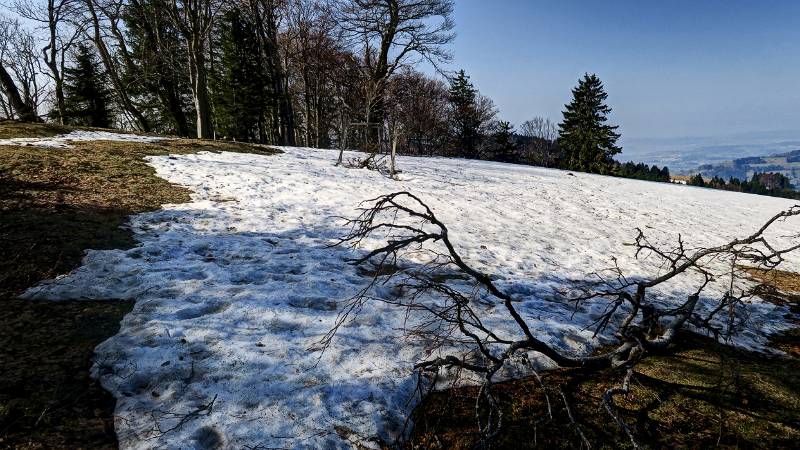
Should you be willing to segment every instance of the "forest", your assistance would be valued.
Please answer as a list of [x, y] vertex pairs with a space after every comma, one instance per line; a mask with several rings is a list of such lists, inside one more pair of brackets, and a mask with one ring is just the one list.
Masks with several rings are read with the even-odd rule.
[[473, 158], [585, 171], [656, 181], [670, 181], [669, 169], [616, 162], [613, 157], [619, 153], [617, 126], [605, 124], [611, 109], [604, 103], [607, 95], [600, 79], [588, 74], [580, 80], [559, 124], [538, 115], [516, 126], [502, 119], [493, 101], [481, 93], [464, 70], [447, 70], [455, 61], [447, 46], [454, 40], [453, 0], [397, 1], [359, 0], [199, 0], [49, 0], [40, 2], [17, 1], [11, 9], [17, 18], [6, 17], [1, 21], [0, 104], [3, 117], [191, 137], [307, 147], [349, 149], [388, 153], [391, 146], [398, 154]]
[[725, 190], [739, 192], [749, 193], [794, 199], [800, 199], [800, 194], [786, 176], [780, 173], [770, 172], [760, 173], [756, 172], [750, 179], [741, 180], [735, 177], [731, 177], [726, 181], [723, 177], [715, 176], [707, 181], [699, 174], [690, 177], [687, 184], [694, 186]]

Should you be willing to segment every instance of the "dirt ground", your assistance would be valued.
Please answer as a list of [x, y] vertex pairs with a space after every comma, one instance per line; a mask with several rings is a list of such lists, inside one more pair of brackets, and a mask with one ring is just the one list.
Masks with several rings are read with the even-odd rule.
[[[686, 333], [674, 355], [653, 357], [644, 361], [636, 371], [631, 394], [616, 403], [640, 444], [650, 448], [796, 448], [800, 438], [800, 361], [796, 358], [770, 358], [725, 347], [709, 339]], [[631, 444], [602, 406], [601, 399], [605, 390], [621, 380], [622, 374], [609, 372], [588, 376], [573, 369], [542, 374], [544, 388], [533, 378], [499, 384], [496, 391], [503, 404], [504, 426], [493, 448], [585, 448], [579, 429], [593, 448], [632, 448]], [[422, 402], [415, 411], [415, 425], [407, 448], [471, 449], [479, 442], [475, 416], [475, 387], [434, 393]], [[578, 427], [571, 425], [561, 391], [566, 394]], [[553, 419], [548, 418], [546, 392], [552, 405]]]

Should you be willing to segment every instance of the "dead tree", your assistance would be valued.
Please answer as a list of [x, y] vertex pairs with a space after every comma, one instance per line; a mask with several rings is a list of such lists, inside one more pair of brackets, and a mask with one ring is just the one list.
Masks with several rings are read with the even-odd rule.
[[[532, 331], [536, 323], [519, 312], [514, 298], [496, 283], [491, 275], [477, 270], [463, 259], [449, 236], [447, 228], [424, 202], [410, 192], [397, 192], [368, 201], [358, 217], [348, 221], [351, 231], [336, 244], [358, 247], [365, 238], [381, 238], [385, 243], [353, 260], [353, 264], [369, 264], [375, 276], [370, 284], [347, 302], [340, 311], [336, 325], [322, 340], [323, 348], [330, 343], [339, 327], [360, 311], [366, 301], [375, 299], [406, 309], [409, 316], [418, 319], [406, 331], [422, 340], [440, 355], [417, 362], [415, 369], [433, 374], [450, 369], [469, 372], [482, 378], [476, 413], [482, 434], [488, 441], [501, 429], [503, 417], [491, 389], [500, 370], [508, 366], [513, 358], [542, 355], [563, 368], [579, 368], [590, 373], [610, 369], [622, 373], [622, 382], [606, 392], [602, 402], [614, 420], [636, 445], [633, 433], [622, 420], [614, 405], [615, 396], [627, 393], [636, 365], [646, 356], [670, 350], [680, 331], [688, 327], [720, 337], [733, 335], [738, 325], [733, 318], [744, 300], [754, 296], [763, 288], [740, 277], [743, 265], [771, 270], [781, 265], [786, 255], [800, 248], [800, 234], [788, 237], [789, 244], [778, 245], [764, 234], [776, 223], [800, 216], [800, 205], [779, 213], [750, 235], [716, 247], [688, 248], [680, 236], [674, 249], [652, 244], [640, 229], [633, 244], [637, 258], [647, 255], [662, 263], [662, 274], [649, 278], [628, 278], [616, 264], [609, 273], [598, 272], [596, 282], [580, 286], [581, 295], [570, 299], [579, 304], [590, 300], [607, 301], [607, 307], [594, 324], [595, 335], [609, 329], [618, 340], [612, 349], [600, 354], [570, 355], [545, 342]], [[656, 301], [653, 289], [676, 278], [693, 281], [696, 288], [678, 305], [664, 305]], [[485, 325], [487, 298], [489, 306], [503, 310], [516, 328], [516, 333], [501, 333]], [[713, 299], [703, 295], [710, 282], [720, 276], [730, 276], [730, 288], [721, 298]], [[394, 282], [395, 298], [372, 297], [372, 289], [379, 281], [383, 284]], [[408, 256], [421, 263], [410, 264]]]

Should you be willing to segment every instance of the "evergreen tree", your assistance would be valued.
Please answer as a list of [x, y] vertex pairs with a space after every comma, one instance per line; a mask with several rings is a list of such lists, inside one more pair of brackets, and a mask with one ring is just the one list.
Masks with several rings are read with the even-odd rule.
[[706, 186], [705, 182], [701, 174], [697, 174], [689, 178], [688, 185], [696, 186], [703, 187], [705, 187]]
[[482, 152], [481, 146], [484, 136], [485, 129], [495, 116], [495, 111], [491, 101], [480, 95], [470, 81], [464, 70], [460, 70], [451, 81], [448, 96], [450, 107], [450, 127], [454, 145], [458, 154], [468, 158], [479, 158]]
[[619, 127], [606, 124], [607, 116], [612, 110], [605, 103], [607, 96], [602, 83], [596, 75], [585, 74], [579, 82], [578, 86], [572, 90], [573, 100], [565, 106], [563, 113], [563, 120], [559, 125], [559, 145], [566, 152], [568, 169], [609, 174], [614, 168], [613, 156], [621, 152], [621, 148], [615, 144], [620, 136], [615, 130]]
[[503, 162], [507, 162], [514, 163], [518, 162], [517, 146], [514, 129], [510, 122], [506, 121], [499, 121], [494, 136], [494, 140], [495, 150], [494, 159]]
[[168, 6], [165, 0], [141, 0], [123, 9], [122, 18], [124, 22], [128, 47], [128, 57], [132, 63], [123, 65], [123, 81], [155, 131], [183, 136], [194, 135], [195, 127], [190, 83], [185, 74], [189, 72], [187, 51], [178, 31], [170, 19], [161, 14]]
[[220, 28], [218, 46], [221, 52], [219, 70], [213, 76], [216, 125], [219, 135], [243, 141], [264, 141], [266, 137], [265, 115], [270, 99], [268, 88], [270, 81], [265, 74], [263, 52], [257, 33], [256, 25], [238, 8], [233, 8], [224, 15]]
[[70, 124], [107, 128], [111, 127], [112, 122], [111, 103], [111, 95], [108, 87], [106, 74], [101, 68], [92, 51], [87, 45], [81, 43], [77, 47], [74, 66], [64, 69], [64, 82], [65, 104], [66, 113], [65, 118]]

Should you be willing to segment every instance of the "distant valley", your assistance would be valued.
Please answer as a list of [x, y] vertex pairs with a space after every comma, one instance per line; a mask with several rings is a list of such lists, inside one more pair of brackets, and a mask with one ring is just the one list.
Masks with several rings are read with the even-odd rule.
[[[700, 173], [705, 177], [719, 176], [725, 179], [732, 177], [743, 179], [751, 177], [754, 172], [778, 172], [790, 178], [795, 187], [800, 186], [800, 141], [795, 138], [800, 133], [794, 132], [787, 133], [738, 136], [724, 141], [711, 138], [639, 139], [633, 139], [623, 145], [625, 149], [619, 160], [624, 161], [632, 160], [669, 167], [671, 173], [685, 175]], [[731, 144], [731, 140], [739, 143]]]
[[705, 179], [717, 176], [727, 180], [731, 177], [738, 178], [742, 180], [749, 178], [756, 172], [761, 173], [771, 172], [780, 173], [789, 178], [796, 190], [800, 185], [800, 149], [790, 152], [778, 155], [759, 157], [748, 157], [736, 159], [717, 164], [705, 164], [698, 167], [697, 172], [701, 173]]

